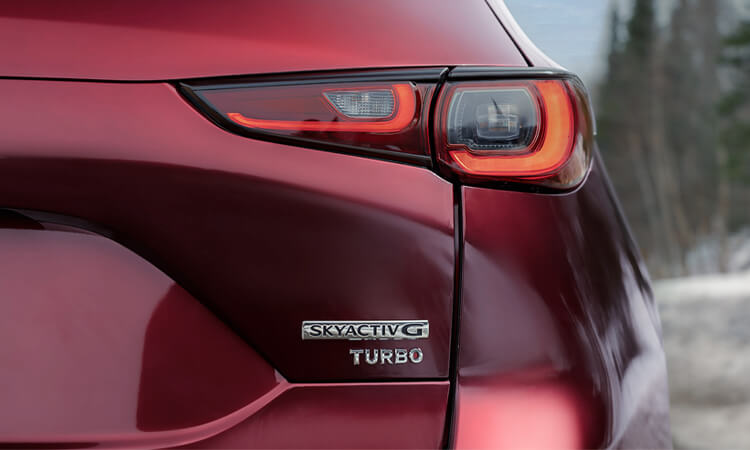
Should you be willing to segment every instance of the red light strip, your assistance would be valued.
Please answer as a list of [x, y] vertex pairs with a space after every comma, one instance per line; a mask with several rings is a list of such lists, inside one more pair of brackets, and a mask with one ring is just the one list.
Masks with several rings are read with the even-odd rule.
[[454, 150], [449, 152], [453, 160], [467, 173], [478, 175], [507, 176], [520, 176], [529, 177], [540, 176], [554, 173], [566, 163], [572, 151], [575, 124], [573, 106], [565, 85], [561, 81], [548, 80], [533, 82], [541, 95], [544, 111], [544, 135], [540, 147], [522, 155], [503, 155], [484, 156], [476, 155], [466, 150]]
[[403, 130], [411, 124], [415, 116], [416, 110], [416, 97], [414, 89], [410, 84], [394, 84], [391, 88], [394, 93], [396, 112], [391, 119], [380, 121], [363, 121], [357, 120], [349, 121], [343, 120], [334, 122], [294, 121], [272, 120], [248, 118], [240, 113], [227, 113], [228, 118], [238, 124], [250, 128], [270, 130], [309, 131], [363, 132], [378, 133], [395, 133]]

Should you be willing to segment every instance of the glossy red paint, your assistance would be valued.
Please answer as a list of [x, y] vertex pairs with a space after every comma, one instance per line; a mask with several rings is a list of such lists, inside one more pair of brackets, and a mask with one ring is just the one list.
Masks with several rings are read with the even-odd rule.
[[448, 381], [438, 382], [320, 385], [307, 385], [290, 389], [262, 410], [244, 422], [224, 433], [190, 446], [196, 448], [411, 448], [417, 449], [440, 448], [445, 420], [445, 409], [448, 398]]
[[510, 66], [527, 65], [483, 0], [436, 2], [429, 0], [383, 0], [376, 2], [359, 2], [346, 0], [250, 2], [241, 0], [208, 1], [146, 0], [101, 3], [88, 0], [75, 0], [63, 3], [48, 0], [39, 2], [3, 2], [0, 8], [0, 42], [13, 44], [0, 46], [1, 76], [121, 80], [158, 80], [246, 74], [377, 67], [440, 66], [466, 64], [498, 64]]
[[[5, 446], [50, 446], [165, 447], [194, 443], [215, 436], [199, 446], [215, 447], [265, 447], [285, 444], [297, 447], [364, 447], [425, 448], [438, 446], [442, 437], [449, 382], [354, 384], [290, 384], [239, 338], [169, 278], [136, 255], [106, 238], [72, 227], [39, 223], [7, 210], [0, 210], [0, 278], [4, 311], [0, 318], [0, 356], [3, 362], [0, 374], [0, 441]], [[288, 423], [308, 424], [289, 434]], [[388, 434], [371, 424], [388, 425]]]
[[[453, 281], [454, 246], [452, 185], [425, 168], [252, 140], [223, 131], [196, 112], [168, 85], [0, 80], [0, 121], [6, 130], [0, 137], [0, 206], [52, 212], [85, 219], [111, 231], [116, 240], [147, 258], [227, 322], [288, 379], [296, 381], [447, 377], [448, 373]], [[302, 320], [391, 320], [429, 319], [431, 337], [418, 343], [426, 355], [422, 364], [353, 366], [349, 341], [301, 341]], [[378, 341], [372, 347], [395, 348], [396, 344]]]
[[538, 374], [525, 373], [508, 380], [479, 380], [475, 383], [462, 383], [457, 400], [456, 448], [479, 449], [573, 449], [586, 448], [584, 438], [586, 417], [588, 412], [579, 395], [569, 384], [555, 380], [538, 379]]
[[[647, 278], [605, 178], [603, 166], [597, 162], [584, 185], [574, 193], [552, 196], [466, 187], [462, 189], [464, 213], [464, 247], [458, 370], [458, 398], [468, 397], [475, 400], [477, 389], [499, 399], [509, 393], [504, 386], [496, 387], [495, 379], [515, 376], [524, 385], [541, 368], [542, 389], [530, 396], [535, 405], [549, 402], [559, 409], [555, 420], [575, 426], [560, 427], [562, 442], [578, 442], [585, 448], [608, 447], [628, 439], [632, 446], [650, 447], [659, 441], [644, 424], [644, 414], [659, 418], [657, 423], [668, 419], [668, 403], [664, 387], [665, 371], [658, 318]], [[457, 436], [462, 436], [461, 426], [473, 428], [478, 417], [471, 406], [465, 419], [459, 403]], [[497, 421], [508, 419], [506, 406], [497, 405]], [[631, 423], [640, 423], [640, 429], [626, 431]], [[467, 440], [482, 442], [468, 433]], [[486, 409], [487, 402], [479, 402], [480, 408]]]
[[5, 211], [0, 216], [0, 284], [3, 312], [0, 316], [0, 378], [0, 443], [47, 442], [133, 444], [173, 443], [205, 436], [190, 429], [218, 420], [273, 392], [281, 380], [269, 365], [213, 315], [166, 276], [128, 250], [100, 236], [70, 228], [53, 226], [49, 229]]

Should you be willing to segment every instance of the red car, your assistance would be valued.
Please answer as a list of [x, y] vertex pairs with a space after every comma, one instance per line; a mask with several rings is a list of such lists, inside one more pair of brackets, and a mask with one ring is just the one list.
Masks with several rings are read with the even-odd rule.
[[251, 2], [166, 0], [109, 2], [3, 2], [0, 13], [0, 447], [202, 447], [491, 448], [669, 447], [665, 365], [659, 323], [646, 274], [597, 154], [591, 105], [579, 78], [557, 67], [531, 44], [500, 1], [344, 0]]

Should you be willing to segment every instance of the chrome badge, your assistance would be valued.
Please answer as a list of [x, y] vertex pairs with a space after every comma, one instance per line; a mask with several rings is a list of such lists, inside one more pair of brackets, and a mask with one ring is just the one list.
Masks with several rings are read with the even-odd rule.
[[389, 364], [404, 364], [408, 362], [418, 364], [422, 362], [423, 358], [423, 353], [421, 348], [413, 348], [409, 350], [400, 348], [394, 349], [350, 349], [349, 354], [353, 356], [353, 365], [360, 365], [360, 356], [364, 355], [364, 360], [367, 364], [372, 365], [378, 364], [382, 365]]
[[429, 322], [425, 320], [399, 320], [395, 321], [302, 321], [302, 340], [382, 340], [425, 339], [429, 337]]

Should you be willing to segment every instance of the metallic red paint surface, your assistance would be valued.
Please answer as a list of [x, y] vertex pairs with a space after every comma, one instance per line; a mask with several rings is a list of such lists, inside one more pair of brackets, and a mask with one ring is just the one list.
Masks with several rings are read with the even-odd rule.
[[[182, 445], [197, 442], [206, 447], [262, 447], [275, 446], [358, 448], [362, 447], [437, 448], [442, 438], [449, 382], [354, 384], [289, 384], [238, 337], [174, 282], [141, 258], [106, 238], [70, 227], [37, 223], [7, 210], [0, 210], [0, 286], [3, 311], [0, 323], [0, 446], [157, 447]], [[289, 434], [290, 423], [299, 424]]]
[[484, 1], [382, 0], [375, 2], [340, 0], [280, 0], [269, 2], [230, 0], [215, 1], [137, 0], [122, 2], [94, 2], [87, 0], [60, 2], [46, 0], [33, 2], [3, 2], [0, 8], [0, 76], [76, 78], [118, 80], [158, 80], [212, 76], [352, 68], [473, 64], [499, 64], [525, 67], [525, 62]]
[[[454, 262], [452, 185], [424, 168], [247, 139], [221, 130], [192, 109], [169, 85], [0, 80], [0, 124], [0, 206], [46, 211], [82, 218], [111, 231], [115, 239], [146, 257], [227, 322], [287, 378], [295, 381], [446, 377], [448, 372]], [[349, 341], [301, 341], [302, 320], [422, 319], [430, 321], [430, 338], [407, 343], [424, 351], [424, 361], [418, 365], [352, 365]], [[381, 341], [357, 345], [366, 348], [400, 348], [407, 344]]]
[[437, 382], [361, 384], [313, 385], [290, 389], [262, 410], [241, 424], [224, 433], [190, 446], [198, 448], [410, 448], [420, 449], [440, 447], [442, 441], [449, 382]]
[[132, 442], [153, 440], [153, 432], [186, 429], [215, 421], [262, 397], [279, 383], [273, 368], [180, 287], [130, 251], [99, 236], [74, 230], [52, 230], [19, 228], [18, 220], [0, 214], [0, 297], [2, 308], [0, 323], [0, 442]]
[[[596, 164], [584, 185], [574, 193], [554, 196], [464, 187], [464, 251], [458, 369], [459, 416], [457, 420], [457, 442], [482, 442], [461, 427], [471, 427], [475, 408], [469, 407], [470, 418], [461, 417], [463, 398], [476, 399], [476, 389], [483, 389], [488, 397], [505, 398], [507, 383], [496, 384], [511, 377], [518, 384], [511, 389], [530, 389], [530, 409], [548, 402], [560, 408], [554, 423], [569, 425], [561, 428], [562, 435], [587, 448], [614, 445], [627, 438], [630, 445], [645, 448], [662, 445], [660, 433], [668, 428], [664, 354], [661, 347], [659, 322], [646, 275], [608, 187], [602, 165]], [[503, 401], [494, 412], [506, 433], [517, 433], [522, 429], [512, 426], [517, 419], [508, 414]], [[507, 442], [537, 444], [534, 436], [500, 436]]]
[[584, 436], [586, 423], [587, 407], [569, 384], [555, 380], [546, 380], [533, 373], [525, 373], [506, 380], [494, 380], [480, 379], [473, 383], [464, 380], [458, 393], [455, 447], [474, 449], [572, 449], [585, 448]]

